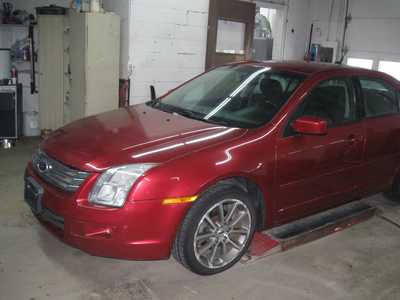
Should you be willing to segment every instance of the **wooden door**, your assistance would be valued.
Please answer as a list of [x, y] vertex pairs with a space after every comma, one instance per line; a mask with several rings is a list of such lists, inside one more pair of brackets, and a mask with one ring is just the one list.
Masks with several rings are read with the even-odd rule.
[[253, 37], [256, 7], [255, 3], [233, 0], [210, 0], [207, 43], [206, 64], [206, 70], [225, 63], [251, 59]]

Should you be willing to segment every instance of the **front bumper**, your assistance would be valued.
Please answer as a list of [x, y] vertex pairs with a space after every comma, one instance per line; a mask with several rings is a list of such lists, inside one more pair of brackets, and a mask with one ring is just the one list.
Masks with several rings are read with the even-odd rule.
[[66, 193], [46, 183], [38, 177], [29, 165], [26, 170], [25, 178], [32, 178], [42, 189], [40, 197], [40, 210], [32, 209], [36, 216], [43, 225], [63, 241], [92, 255], [136, 260], [165, 259], [170, 256], [171, 247], [177, 231], [184, 216], [190, 205], [189, 203], [174, 205], [162, 205], [160, 200], [127, 202], [123, 208], [107, 208], [90, 205], [87, 201], [89, 192], [96, 179], [96, 176], [90, 177], [76, 193]]

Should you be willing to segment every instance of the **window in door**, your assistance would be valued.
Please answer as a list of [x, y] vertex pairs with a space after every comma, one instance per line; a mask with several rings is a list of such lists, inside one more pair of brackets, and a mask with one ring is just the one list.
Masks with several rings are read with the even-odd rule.
[[312, 90], [293, 115], [289, 121], [289, 125], [286, 130], [285, 135], [286, 136], [294, 135], [295, 133], [290, 124], [298, 118], [302, 116], [314, 116], [322, 118], [328, 122], [328, 126], [331, 127], [337, 126], [345, 123], [353, 121], [356, 119], [354, 98], [354, 94], [352, 90], [352, 86], [347, 79], [331, 79], [322, 82]]
[[242, 22], [238, 22], [226, 20], [218, 19], [217, 35], [216, 52], [218, 53], [233, 54], [237, 54], [244, 55], [245, 51], [245, 38], [246, 24]]
[[382, 115], [395, 113], [399, 111], [399, 106], [396, 97], [396, 92], [390, 85], [379, 79], [365, 78], [360, 78], [360, 84], [362, 89], [364, 104], [364, 108], [366, 117], [372, 117]]
[[373, 60], [371, 59], [352, 58], [348, 58], [347, 61], [347, 65], [350, 66], [362, 68], [372, 70], [373, 66]]
[[398, 80], [400, 80], [400, 62], [386, 61], [380, 61], [379, 64], [378, 70], [382, 72], [386, 73], [394, 77]]

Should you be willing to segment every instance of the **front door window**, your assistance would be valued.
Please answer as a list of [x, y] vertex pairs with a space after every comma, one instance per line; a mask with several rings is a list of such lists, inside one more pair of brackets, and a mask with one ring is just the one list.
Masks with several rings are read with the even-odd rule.
[[[330, 79], [321, 83], [315, 88], [311, 92], [297, 110], [291, 119], [289, 123], [302, 116], [314, 116], [322, 118], [326, 120], [329, 127], [337, 126], [345, 123], [354, 121], [356, 117], [354, 106], [354, 97], [347, 80], [343, 79]], [[293, 135], [294, 133], [290, 126], [286, 130], [286, 135]]]

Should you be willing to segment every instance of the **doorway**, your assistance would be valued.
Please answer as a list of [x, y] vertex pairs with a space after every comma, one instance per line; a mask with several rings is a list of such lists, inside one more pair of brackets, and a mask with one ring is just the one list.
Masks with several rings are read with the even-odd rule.
[[256, 5], [254, 3], [235, 0], [210, 0], [209, 9], [207, 44], [206, 61], [206, 70], [216, 66], [231, 62], [238, 61], [248, 60], [252, 58], [252, 48]]
[[210, 0], [209, 9], [206, 60], [206, 70], [216, 66], [231, 62], [247, 60], [281, 60], [283, 57], [283, 52], [285, 39], [287, 12], [287, 5], [283, 2], [275, 2], [261, 1], [253, 2], [234, 0]]
[[286, 6], [284, 4], [280, 4], [265, 2], [256, 2], [256, 11], [254, 29], [253, 47], [252, 54], [252, 58], [256, 60], [279, 60], [283, 58], [284, 38], [286, 14], [287, 14]]

